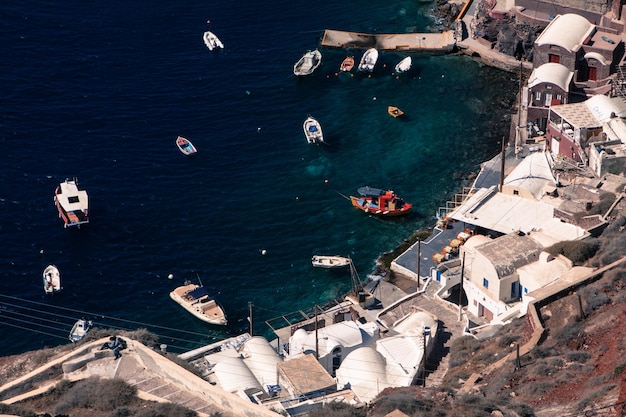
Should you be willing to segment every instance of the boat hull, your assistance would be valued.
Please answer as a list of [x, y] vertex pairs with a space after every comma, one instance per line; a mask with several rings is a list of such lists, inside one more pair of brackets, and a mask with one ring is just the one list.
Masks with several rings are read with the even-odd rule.
[[407, 57], [403, 59], [394, 67], [396, 73], [402, 73], [406, 72], [410, 70], [412, 64], [412, 60], [411, 57]]
[[203, 287], [193, 284], [188, 284], [177, 288], [170, 293], [170, 298], [177, 303], [196, 318], [210, 324], [221, 325], [227, 325], [227, 320], [222, 308], [217, 303], [215, 300], [207, 296], [204, 296], [196, 298], [189, 295], [195, 290], [197, 290]]
[[312, 74], [319, 66], [322, 61], [322, 57], [321, 52], [317, 50], [309, 51], [302, 56], [294, 65], [293, 71], [295, 76], [304, 76]]
[[66, 180], [57, 187], [55, 191], [54, 200], [59, 216], [64, 221], [64, 227], [78, 227], [89, 223], [88, 197], [87, 192], [78, 188], [76, 180]]
[[388, 114], [395, 118], [396, 118], [400, 117], [404, 115], [404, 112], [400, 109], [398, 107], [392, 106], [388, 106]]
[[68, 337], [71, 342], [75, 343], [81, 340], [93, 326], [92, 322], [82, 319], [80, 319], [74, 324], [72, 328]]
[[205, 31], [203, 35], [203, 40], [208, 49], [212, 51], [212, 50], [217, 49], [222, 49], [225, 47], [224, 46], [220, 39], [213, 33], [209, 31]]
[[45, 293], [50, 294], [61, 291], [61, 286], [60, 275], [59, 270], [53, 265], [49, 265], [44, 269], [43, 274], [43, 286]]
[[366, 213], [384, 217], [402, 216], [410, 213], [412, 209], [412, 204], [405, 202], [390, 191], [385, 191], [375, 195], [362, 195], [358, 197], [350, 196], [351, 203], [356, 208]]
[[332, 256], [314, 255], [311, 260], [312, 266], [322, 268], [331, 269], [348, 267], [350, 264], [350, 258], [347, 258], [339, 256]]
[[364, 72], [373, 72], [375, 66], [378, 59], [379, 52], [375, 48], [371, 48], [366, 51], [363, 56], [358, 66], [358, 70]]
[[320, 123], [314, 118], [309, 116], [303, 123], [303, 129], [306, 139], [309, 144], [317, 144], [324, 143], [323, 132]]
[[340, 67], [340, 71], [345, 72], [351, 72], [354, 66], [355, 62], [353, 57], [346, 57], [343, 61]]
[[195, 155], [197, 152], [197, 150], [193, 144], [187, 139], [181, 136], [178, 136], [176, 140], [176, 144], [179, 150], [184, 154], [188, 156]]

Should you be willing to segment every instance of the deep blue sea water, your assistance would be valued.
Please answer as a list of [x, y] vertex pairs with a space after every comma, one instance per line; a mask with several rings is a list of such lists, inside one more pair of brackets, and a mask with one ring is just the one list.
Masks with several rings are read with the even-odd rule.
[[[335, 74], [345, 55], [362, 56], [359, 50], [321, 49], [324, 63], [310, 78], [296, 79], [292, 73], [293, 65], [306, 50], [318, 47], [324, 28], [383, 34], [432, 30], [431, 2], [403, 1], [384, 3], [363, 0], [321, 1], [312, 9], [310, 3], [287, 1], [88, 1], [47, 2], [7, 0], [0, 7], [0, 118], [0, 356], [67, 342], [67, 334], [76, 319], [86, 315], [102, 327], [150, 328], [175, 352], [246, 331], [249, 301], [254, 305], [255, 331], [268, 335], [264, 320], [325, 302], [350, 290], [350, 275], [311, 268], [312, 254], [351, 255], [362, 278], [372, 271], [377, 257], [395, 246], [419, 228], [432, 226], [436, 209], [459, 188], [461, 175], [477, 170], [481, 162], [496, 154], [508, 124], [500, 117], [518, 86], [513, 76], [480, 65], [462, 56], [413, 54], [413, 70], [395, 78], [391, 69], [404, 55], [383, 51], [373, 76]], [[168, 298], [170, 290], [197, 275], [216, 296], [229, 316], [229, 327], [210, 326], [196, 320]], [[393, 189], [416, 206], [412, 216], [388, 221], [366, 216], [342, 198], [364, 185]], [[79, 230], [64, 229], [52, 201], [57, 183], [75, 176], [90, 195], [91, 224]], [[52, 297], [43, 294], [40, 272], [51, 262], [60, 268], [64, 290]], [[309, 113], [321, 121], [329, 146], [308, 146], [301, 125]], [[173, 144], [178, 134], [191, 139], [200, 152], [193, 158], [184, 157]], [[202, 42], [202, 32], [211, 29], [225, 43], [224, 51], [210, 52]], [[403, 120], [390, 118], [385, 109], [389, 103], [400, 107], [408, 116]]]

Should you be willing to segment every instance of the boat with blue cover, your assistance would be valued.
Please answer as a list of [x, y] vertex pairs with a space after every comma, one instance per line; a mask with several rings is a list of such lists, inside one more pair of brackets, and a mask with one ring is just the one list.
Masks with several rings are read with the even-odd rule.
[[170, 297], [195, 317], [210, 324], [223, 325], [227, 324], [226, 316], [222, 308], [213, 297], [210, 296], [208, 291], [204, 286], [191, 283], [187, 281], [184, 285], [176, 288], [170, 293]]
[[193, 155], [197, 153], [197, 150], [190, 140], [181, 136], [178, 136], [176, 140], [176, 144], [179, 150], [184, 154], [189, 156]]
[[324, 143], [323, 133], [322, 131], [321, 124], [314, 118], [309, 115], [303, 124], [303, 130], [308, 143], [311, 144], [317, 144]]

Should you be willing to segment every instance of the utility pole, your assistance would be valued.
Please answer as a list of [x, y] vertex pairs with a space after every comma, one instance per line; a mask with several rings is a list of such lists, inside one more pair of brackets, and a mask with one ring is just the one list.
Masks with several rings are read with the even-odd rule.
[[315, 320], [315, 355], [316, 359], [319, 359], [319, 353], [318, 334], [318, 322], [317, 309], [317, 305], [314, 306]]
[[459, 297], [458, 301], [459, 307], [459, 316], [458, 320], [461, 321], [462, 317], [462, 304], [463, 284], [464, 277], [465, 263], [465, 257], [466, 253], [464, 251], [463, 254], [462, 263], [461, 268], [462, 266], [460, 282]]
[[418, 236], [417, 245], [417, 280], [418, 286], [419, 288], [420, 278], [421, 258], [421, 241], [419, 237]]
[[502, 192], [503, 185], [505, 176], [505, 164], [506, 148], [504, 135], [502, 139], [501, 156], [501, 163], [500, 178], [499, 191]]
[[426, 375], [426, 369], [425, 371], [426, 365], [426, 332], [427, 331], [423, 330], [423, 346], [422, 367], [422, 386], [425, 387], [426, 385], [425, 379]]
[[516, 156], [521, 148], [522, 130], [521, 132], [522, 126], [521, 127], [522, 118], [522, 113], [523, 109], [522, 102], [522, 91], [523, 71], [522, 73], [523, 67], [523, 57], [520, 57], [519, 81], [518, 94], [518, 120], [516, 132], [515, 137], [514, 150]]
[[579, 315], [581, 319], [585, 319], [586, 318], [583, 307], [581, 297], [579, 293], [576, 293], [578, 302], [579, 311]]

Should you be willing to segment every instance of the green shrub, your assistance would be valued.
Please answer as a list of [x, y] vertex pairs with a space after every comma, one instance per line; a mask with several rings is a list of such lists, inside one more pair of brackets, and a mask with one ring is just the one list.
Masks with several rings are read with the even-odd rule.
[[12, 405], [0, 403], [0, 415], [18, 415], [22, 417], [37, 417], [37, 414], [33, 411], [25, 408], [19, 405], [13, 404]]
[[581, 289], [580, 294], [583, 301], [584, 309], [586, 315], [590, 314], [598, 308], [611, 302], [610, 298], [603, 292], [592, 286], [588, 286]]
[[509, 408], [514, 411], [521, 417], [535, 417], [535, 413], [531, 407], [525, 404], [519, 403], [516, 403], [509, 405]]
[[128, 417], [135, 416], [135, 410], [131, 408], [125, 407], [120, 407], [115, 410], [110, 414], [106, 417]]
[[516, 335], [506, 335], [502, 337], [499, 338], [497, 343], [498, 347], [502, 348], [509, 347], [515, 342], [520, 339], [520, 335], [514, 334]]
[[626, 284], [626, 270], [622, 265], [605, 272], [603, 276], [602, 280], [605, 281], [614, 287], [620, 288]]
[[626, 363], [623, 363], [614, 368], [613, 375], [614, 378], [620, 377], [626, 368]]
[[480, 342], [475, 338], [471, 336], [463, 336], [453, 340], [451, 344], [450, 351], [450, 366], [451, 368], [459, 366], [467, 362], [469, 359], [472, 353], [476, 352], [481, 346]]
[[342, 402], [329, 402], [324, 407], [313, 410], [309, 413], [309, 417], [366, 417], [366, 408], [356, 408], [349, 404]]
[[549, 393], [554, 387], [551, 382], [541, 381], [535, 381], [528, 384], [524, 387], [524, 391], [527, 396], [543, 396]]
[[530, 351], [531, 355], [535, 358], [544, 358], [553, 356], [557, 356], [559, 354], [557, 350], [553, 347], [545, 347], [538, 345], [537, 345]]
[[587, 352], [581, 351], [569, 351], [571, 352], [566, 352], [565, 356], [568, 361], [573, 362], [585, 363], [591, 356], [591, 354]]
[[539, 360], [531, 369], [534, 374], [539, 377], [552, 375], [555, 371], [555, 367], [543, 360]]
[[177, 404], [173, 403], [155, 403], [152, 407], [139, 410], [135, 415], [135, 417], [198, 417], [197, 412], [189, 409]]
[[79, 381], [60, 397], [55, 408], [55, 414], [64, 413], [74, 408], [80, 408], [93, 409], [101, 411], [112, 411], [119, 407], [125, 406], [129, 404], [135, 399], [136, 393], [136, 388], [131, 386], [121, 379], [105, 379], [101, 380], [95, 377], [92, 377], [85, 380]]
[[559, 343], [564, 344], [568, 344], [571, 340], [579, 339], [584, 336], [583, 322], [579, 321], [575, 321], [565, 326], [563, 326], [555, 332], [554, 337]]
[[148, 347], [157, 347], [159, 344], [158, 336], [144, 328], [141, 328], [131, 332], [125, 332], [124, 334], [127, 338], [135, 340], [139, 342]]
[[621, 233], [603, 240], [602, 252], [600, 256], [600, 261], [602, 265], [607, 265], [618, 260], [623, 257], [626, 253], [626, 233]]
[[600, 247], [600, 241], [597, 239], [591, 238], [589, 239], [574, 241], [567, 241], [559, 242], [547, 248], [546, 251], [554, 256], [561, 254], [568, 258], [576, 265], [581, 265], [594, 256]]

